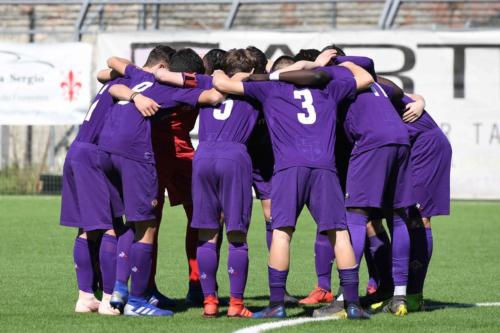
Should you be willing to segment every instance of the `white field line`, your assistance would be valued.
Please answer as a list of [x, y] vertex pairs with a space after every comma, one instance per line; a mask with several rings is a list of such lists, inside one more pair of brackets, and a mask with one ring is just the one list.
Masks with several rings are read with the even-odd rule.
[[[251, 326], [236, 330], [232, 333], [258, 333], [265, 332], [270, 330], [277, 329], [285, 327], [301, 325], [310, 322], [315, 322], [331, 320], [335, 320], [335, 318], [331, 318], [327, 317], [323, 318], [309, 318], [304, 318], [292, 319], [270, 322], [257, 325]], [[483, 307], [500, 307], [500, 302], [483, 302], [485, 303], [465, 304], [454, 304], [452, 303], [448, 304], [444, 303], [440, 305], [426, 305], [425, 308], [430, 310], [434, 309], [453, 308], [460, 308]]]

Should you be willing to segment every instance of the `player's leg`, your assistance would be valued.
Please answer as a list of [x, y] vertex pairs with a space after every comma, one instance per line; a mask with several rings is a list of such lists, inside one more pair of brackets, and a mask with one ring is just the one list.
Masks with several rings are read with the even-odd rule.
[[270, 305], [261, 311], [254, 313], [253, 318], [281, 318], [286, 317], [285, 306], [285, 299], [286, 283], [289, 269], [290, 253], [290, 244], [297, 219], [305, 203], [306, 197], [306, 187], [309, 177], [307, 168], [294, 167], [279, 171], [273, 176], [272, 183], [271, 199], [272, 201], [271, 211], [273, 219], [273, 234], [268, 263], [268, 274], [270, 293]]
[[116, 278], [110, 303], [112, 307], [122, 310], [127, 302], [128, 296], [128, 283], [130, 276], [130, 249], [133, 243], [135, 236], [134, 226], [127, 222], [122, 230], [118, 233], [118, 237], [116, 251]]
[[318, 232], [327, 235], [331, 246], [334, 251], [340, 279], [340, 293], [337, 301], [328, 306], [316, 311], [315, 316], [331, 316], [341, 319], [366, 319], [370, 317], [360, 308], [359, 303], [358, 287], [359, 283], [359, 266], [356, 259], [347, 227], [343, 196], [337, 174], [333, 171], [329, 170], [316, 169], [311, 172], [309, 193], [308, 206], [312, 216], [318, 225]]
[[116, 315], [121, 314], [119, 310], [111, 307], [110, 301], [112, 296], [116, 278], [117, 238], [114, 229], [110, 229], [105, 231], [104, 235], [102, 237], [99, 249], [99, 264], [102, 280], [103, 295], [99, 309], [99, 314], [110, 315]]
[[365, 246], [365, 253], [369, 252], [367, 256], [367, 263], [370, 259], [372, 268], [370, 269], [376, 272], [369, 275], [372, 276], [376, 275], [377, 277], [375, 290], [372, 292], [368, 292], [368, 294], [373, 294], [378, 291], [379, 294], [383, 294], [392, 295], [392, 287], [393, 289], [391, 270], [392, 270], [391, 253], [391, 244], [388, 235], [383, 226], [381, 219], [372, 219], [367, 225], [367, 244], [368, 250], [367, 252]]
[[334, 252], [327, 234], [317, 232], [314, 247], [315, 268], [317, 279], [317, 285], [315, 289], [309, 293], [307, 297], [299, 301], [300, 304], [308, 305], [312, 305], [320, 303], [329, 303], [333, 301], [333, 295], [331, 291], [331, 274], [334, 258]]
[[75, 312], [82, 313], [91, 312], [95, 312], [98, 310], [100, 303], [94, 295], [93, 285], [94, 275], [94, 270], [91, 252], [87, 238], [87, 234], [80, 229], [74, 243], [73, 254], [74, 264], [79, 292], [79, 297], [75, 307]]
[[430, 218], [421, 217], [417, 209], [410, 209], [410, 216], [409, 230], [410, 242], [410, 262], [409, 269], [408, 292], [408, 310], [411, 312], [419, 311], [423, 310], [423, 290], [429, 264], [432, 256], [433, 248], [433, 239]]
[[191, 227], [199, 230], [196, 256], [200, 275], [201, 286], [204, 296], [204, 307], [203, 316], [208, 317], [216, 317], [218, 314], [218, 308], [219, 302], [216, 287], [216, 276], [219, 261], [217, 247], [218, 236], [220, 228], [220, 223], [221, 205], [218, 198], [219, 178], [214, 172], [216, 164], [216, 159], [210, 158], [202, 158], [203, 151], [195, 157], [193, 164], [193, 176], [192, 180], [193, 196], [193, 215]]
[[266, 236], [266, 244], [269, 252], [271, 245], [273, 231], [272, 233], [271, 212], [271, 199], [267, 198], [269, 199], [260, 199], [264, 218], [265, 222]]
[[227, 260], [230, 288], [230, 301], [227, 316], [230, 317], [242, 317], [246, 318], [252, 316], [252, 313], [244, 306], [244, 295], [248, 274], [249, 259], [248, 254], [248, 246], [246, 237], [246, 233], [238, 231], [230, 231], [227, 235], [229, 245], [228, 254], [228, 262]]

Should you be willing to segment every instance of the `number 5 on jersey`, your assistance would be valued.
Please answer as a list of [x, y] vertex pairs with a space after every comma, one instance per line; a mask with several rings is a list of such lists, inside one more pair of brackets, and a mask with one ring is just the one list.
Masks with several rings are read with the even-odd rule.
[[234, 101], [230, 99], [227, 99], [221, 103], [224, 105], [224, 109], [214, 108], [213, 110], [213, 114], [214, 118], [218, 120], [223, 120], [221, 121], [228, 119], [231, 114], [233, 107], [233, 105]]
[[302, 90], [294, 90], [294, 98], [302, 101], [301, 105], [305, 112], [301, 112], [297, 114], [298, 121], [303, 124], [308, 125], [314, 124], [316, 121], [316, 113], [315, 109], [313, 105], [313, 100], [312, 95], [309, 89]]

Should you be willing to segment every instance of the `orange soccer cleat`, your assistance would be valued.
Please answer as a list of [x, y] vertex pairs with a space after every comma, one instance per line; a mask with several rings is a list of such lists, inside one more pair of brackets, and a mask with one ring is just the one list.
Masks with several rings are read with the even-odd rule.
[[210, 296], [212, 295], [205, 297], [204, 302], [203, 301], [204, 306], [203, 317], [210, 318], [214, 318], [218, 316], [218, 311], [219, 301], [217, 297], [215, 296]]
[[326, 290], [319, 287], [317, 287], [312, 291], [311, 291], [307, 297], [299, 301], [299, 304], [306, 305], [311, 305], [323, 303], [331, 303], [334, 299], [333, 294], [329, 291]]
[[251, 318], [253, 315], [253, 313], [245, 307], [242, 299], [235, 298], [231, 297], [230, 300], [229, 308], [228, 309], [227, 316], [231, 318]]

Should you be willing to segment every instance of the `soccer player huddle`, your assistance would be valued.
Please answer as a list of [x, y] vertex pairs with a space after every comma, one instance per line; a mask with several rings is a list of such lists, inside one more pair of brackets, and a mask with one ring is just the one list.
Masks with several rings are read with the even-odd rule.
[[[186, 252], [189, 268], [189, 289], [185, 301], [190, 306], [203, 306], [203, 317], [217, 317], [219, 313], [217, 274], [224, 227], [228, 243], [227, 271], [229, 275], [230, 295], [227, 316], [249, 318], [286, 318], [286, 303], [327, 304], [313, 312], [313, 317], [333, 317], [339, 319], [370, 319], [370, 314], [380, 311], [400, 316], [423, 309], [423, 287], [433, 248], [431, 217], [449, 214], [451, 147], [446, 137], [425, 109], [425, 102], [421, 96], [406, 93], [391, 81], [376, 74], [373, 60], [362, 56], [346, 56], [341, 48], [331, 45], [319, 50], [301, 50], [296, 56], [282, 56], [272, 62], [257, 48], [210, 50], [202, 59], [190, 48], [175, 50], [165, 45], [158, 45], [151, 52], [142, 68], [116, 56], [108, 59], [108, 69], [99, 71], [98, 80], [104, 84], [94, 99], [77, 136], [69, 149], [64, 165], [61, 216], [61, 225], [79, 228], [73, 251], [79, 295], [75, 312], [98, 312], [105, 315], [171, 316], [175, 303], [159, 291], [155, 281], [158, 247], [158, 235], [166, 190], [172, 206], [183, 205], [187, 217]], [[249, 311], [243, 303], [249, 264], [247, 236], [252, 211], [252, 186], [263, 207], [268, 251], [269, 306], [257, 312]], [[306, 205], [317, 225], [314, 255], [318, 286], [305, 298], [299, 301], [287, 293], [286, 285], [290, 262], [290, 245], [298, 217]], [[364, 253], [370, 277], [365, 296], [359, 297], [359, 266]], [[331, 285], [332, 264], [335, 260], [340, 280], [338, 292], [334, 297]], [[195, 152], [189, 134], [199, 116], [199, 144]], [[101, 301], [94, 295], [97, 289], [103, 290]], [[390, 239], [382, 222], [383, 218], [388, 226]]]

